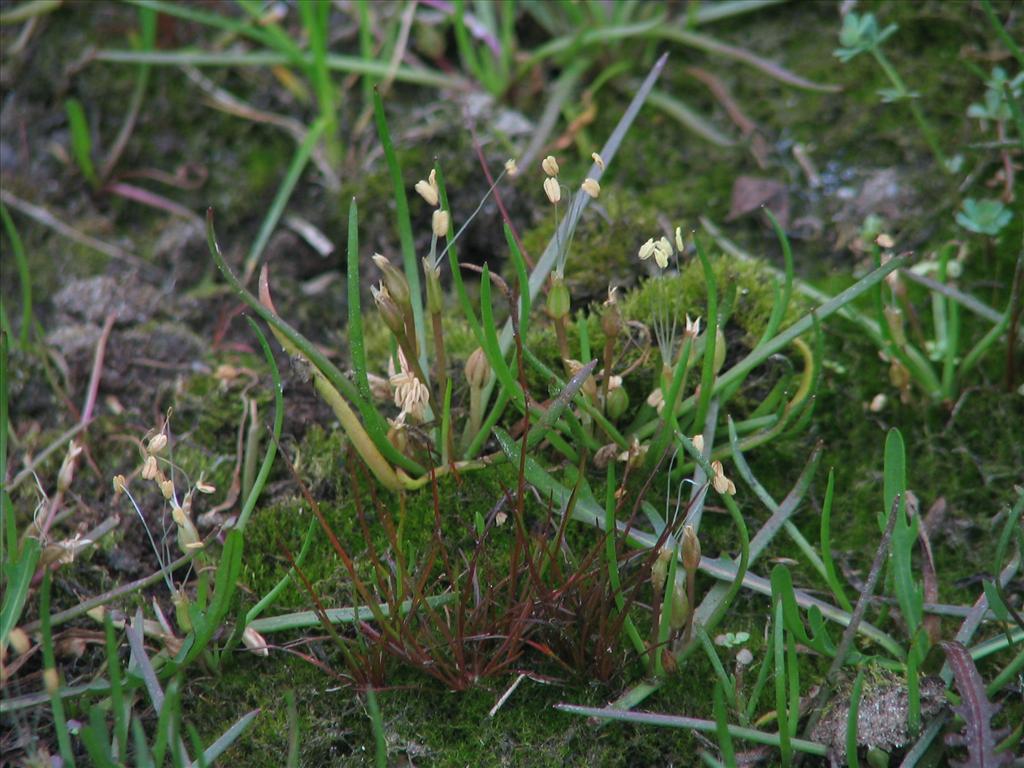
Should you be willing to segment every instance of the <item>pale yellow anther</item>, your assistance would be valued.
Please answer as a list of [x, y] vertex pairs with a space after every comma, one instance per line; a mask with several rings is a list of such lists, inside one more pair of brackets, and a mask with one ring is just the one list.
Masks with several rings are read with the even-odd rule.
[[550, 177], [554, 177], [558, 175], [559, 171], [559, 167], [557, 161], [553, 156], [549, 155], [542, 160], [542, 170]]
[[432, 230], [434, 235], [439, 238], [447, 236], [449, 228], [450, 218], [449, 213], [441, 208], [434, 211], [432, 218]]
[[414, 185], [414, 189], [430, 206], [437, 207], [439, 200], [439, 189], [436, 180], [436, 171], [432, 169], [429, 176], [428, 180], [420, 180]]
[[638, 252], [638, 257], [642, 260], [647, 260], [653, 255], [655, 248], [655, 243], [652, 237], [643, 243]]
[[553, 177], [549, 177], [544, 181], [543, 186], [545, 193], [552, 204], [556, 204], [560, 201], [561, 195], [561, 189], [558, 180]]

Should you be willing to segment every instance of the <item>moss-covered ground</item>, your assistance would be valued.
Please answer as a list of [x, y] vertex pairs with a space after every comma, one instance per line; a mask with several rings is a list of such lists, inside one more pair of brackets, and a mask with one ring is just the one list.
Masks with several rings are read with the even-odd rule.
[[[14, 213], [30, 262], [39, 335], [54, 352], [14, 352], [11, 380], [13, 451], [27, 462], [75, 421], [90, 372], [96, 329], [107, 306], [58, 292], [97, 274], [149, 290], [150, 299], [114, 327], [97, 418], [89, 428], [89, 460], [76, 479], [66, 533], [85, 533], [110, 515], [121, 515], [117, 529], [54, 579], [56, 610], [156, 570], [157, 561], [134, 511], [112, 496], [111, 476], [139, 469], [141, 439], [170, 409], [176, 462], [187, 476], [216, 484], [215, 507], [243, 473], [238, 455], [250, 406], [266, 422], [273, 407], [270, 374], [231, 296], [218, 282], [201, 236], [151, 208], [89, 191], [69, 160], [62, 100], [72, 94], [86, 104], [94, 135], [112, 142], [134, 80], [128, 67], [93, 62], [79, 72], [83, 50], [134, 27], [134, 17], [121, 6], [70, 5], [51, 15], [29, 54], [1, 77], [5, 102], [2, 138], [4, 190], [57, 211], [83, 233], [123, 243], [139, 260], [108, 260]], [[715, 24], [707, 31], [818, 82], [842, 84], [842, 93], [799, 92], [735, 62], [677, 46], [660, 87], [733, 130], [721, 106], [685, 68], [696, 65], [714, 73], [758, 126], [769, 147], [769, 168], [761, 169], [744, 147], [718, 148], [692, 136], [664, 114], [647, 108], [602, 183], [604, 191], [577, 231], [566, 276], [596, 356], [605, 339], [595, 312], [611, 284], [622, 287], [624, 317], [650, 325], [667, 283], [676, 316], [707, 314], [700, 263], [687, 255], [677, 276], [656, 286], [635, 256], [641, 242], [675, 229], [698, 230], [700, 216], [724, 226], [729, 238], [770, 265], [783, 266], [777, 238], [759, 215], [728, 221], [733, 181], [743, 175], [772, 177], [786, 186], [797, 274], [823, 290], [837, 292], [871, 267], [868, 256], [847, 246], [867, 213], [880, 212], [900, 248], [927, 255], [952, 238], [963, 238], [949, 208], [959, 178], [938, 172], [904, 104], [881, 104], [876, 91], [888, 84], [867, 55], [841, 66], [832, 55], [839, 23], [836, 3], [792, 3]], [[915, 388], [903, 403], [876, 348], [854, 325], [834, 316], [823, 326], [823, 371], [807, 426], [748, 453], [753, 472], [777, 500], [789, 491], [815, 446], [823, 447], [820, 468], [793, 522], [816, 545], [826, 472], [836, 472], [831, 535], [839, 573], [855, 587], [864, 580], [879, 540], [883, 442], [896, 426], [907, 440], [907, 477], [924, 513], [945, 501], [931, 535], [941, 604], [970, 605], [992, 571], [995, 542], [1024, 477], [1024, 397], [1005, 388], [1006, 340], [996, 345], [950, 403], [929, 399]], [[386, 685], [378, 693], [390, 764], [432, 766], [697, 765], [705, 742], [688, 731], [616, 724], [601, 727], [551, 708], [558, 702], [603, 706], [648, 675], [631, 649], [607, 681], [594, 682], [529, 649], [509, 670], [455, 693], [413, 666], [388, 660]], [[320, 627], [271, 634], [268, 658], [240, 651], [215, 670], [199, 664], [185, 676], [184, 715], [209, 742], [251, 708], [261, 714], [223, 760], [240, 766], [283, 766], [289, 740], [288, 693], [297, 703], [300, 765], [372, 765], [375, 745], [364, 694], [350, 685], [344, 657]], [[221, 243], [231, 264], [240, 265], [295, 149], [291, 137], [205, 106], [178, 69], [158, 67], [121, 165], [141, 172], [199, 164], [206, 183], [167, 193], [192, 210], [214, 206]], [[983, 15], [972, 3], [864, 3], [899, 30], [886, 49], [953, 155], [980, 139], [963, 115], [984, 89], [970, 67], [947, 65], [959, 55], [987, 70], [995, 46]], [[371, 576], [367, 552], [390, 547], [367, 483], [333, 414], [315, 396], [299, 365], [278, 354], [285, 381], [286, 420], [281, 446], [365, 579]], [[340, 190], [330, 191], [309, 168], [288, 205], [341, 243], [349, 198], [358, 198], [365, 269], [371, 252], [398, 253], [389, 180], [371, 132], [354, 136]], [[416, 110], [424, 91], [399, 84], [387, 99], [409, 190], [436, 158], [443, 164], [457, 221], [473, 210], [486, 189], [456, 106], [442, 103], [426, 118]], [[278, 310], [344, 367], [348, 359], [344, 279], [317, 280], [336, 271], [337, 253], [324, 259], [283, 228], [270, 241], [267, 252]], [[471, 557], [477, 516], [489, 515], [518, 484], [515, 466], [500, 464], [439, 480], [436, 508], [432, 488], [378, 498], [394, 518], [403, 505], [405, 543], [421, 558], [432, 542], [436, 510], [452, 552]], [[286, 575], [313, 517], [289, 471], [277, 462], [246, 534], [240, 601], [247, 608]], [[706, 237], [714, 270], [729, 306], [727, 367], [753, 347], [769, 314], [775, 286], [764, 264], [734, 260]], [[1024, 225], [1019, 214], [997, 240], [972, 239], [959, 287], [1001, 311], [1007, 301]], [[642, 706], [646, 710], [711, 719], [714, 672], [704, 654], [694, 653]], [[301, 571], [327, 608], [358, 603], [352, 578], [318, 526]], [[534, 172], [509, 182], [507, 201], [527, 252], [538, 257], [555, 226]], [[579, 178], [629, 98], [608, 85], [598, 95], [596, 113], [560, 158], [565, 178]], [[513, 280], [498, 212], [488, 205], [460, 245], [461, 260], [486, 264]], [[270, 69], [206, 72], [264, 109], [301, 110]], [[769, 599], [743, 591], [716, 632], [749, 632], [754, 675], [763, 655]], [[54, 744], [49, 712], [38, 708], [5, 717], [5, 730], [35, 735], [5, 744], [20, 761]], [[790, 562], [797, 582], [819, 592], [826, 588], [790, 541], [779, 535], [754, 570], [765, 577], [775, 562]], [[735, 553], [736, 538], [722, 507], [710, 505], [702, 535], [705, 554]], [[658, 353], [624, 383], [631, 402], [621, 425], [641, 415], [660, 366]], [[367, 349], [373, 372], [384, 376], [388, 333], [367, 311]], [[293, 578], [265, 615], [311, 610], [309, 592]], [[61, 657], [67, 676], [86, 682], [104, 661], [94, 649]], [[455, 312], [445, 323], [450, 352], [459, 365], [476, 343]], [[556, 360], [554, 332], [538, 313], [526, 343], [553, 366]], [[41, 496], [27, 481], [12, 492], [19, 528], [27, 526]], [[15, 270], [4, 239], [2, 297], [12, 319], [19, 314]], [[727, 415], [746, 418], [766, 386], [754, 376]], [[155, 491], [138, 497], [151, 529], [171, 530]], [[743, 486], [736, 497], [752, 531], [769, 514]], [[539, 493], [526, 503], [530, 533], [549, 537]], [[4, 696], [40, 690], [40, 669], [29, 665]], [[962, 349], [985, 334], [987, 323], [963, 311]], [[566, 545], [577, 555], [597, 542], [594, 530], [572, 527]], [[510, 560], [511, 526], [486, 550], [494, 566]], [[64, 458], [60, 449], [33, 467], [45, 489]], [[127, 613], [169, 597], [160, 586], [119, 605]], [[814, 159], [822, 184], [809, 184], [792, 148], [804, 147]], [[925, 334], [932, 332], [927, 293], [910, 288]], [[536, 454], [563, 481], [573, 473], [551, 450]], [[354, 125], [362, 110], [353, 88], [338, 121]], [[807, 655], [804, 692], [827, 665]], [[586, 476], [595, 496], [603, 500], [603, 473], [591, 467]], [[774, 731], [770, 685], [757, 710]], [[785, 323], [801, 317], [812, 305], [796, 295]], [[489, 712], [521, 672], [527, 675], [493, 717]], [[1019, 703], [1006, 708], [997, 723], [1014, 724], [1024, 714]], [[985, 679], [1007, 661], [1005, 653], [980, 664]], [[659, 475], [647, 498], [664, 507], [664, 479]], [[429, 231], [422, 205], [413, 204], [414, 231]], [[64, 629], [87, 633], [98, 626], [83, 616]], [[891, 190], [872, 201], [856, 204], [871, 185]], [[163, 29], [168, 47], [192, 27]], [[546, 384], [532, 371], [527, 381], [541, 398]], [[659, 50], [653, 43], [635, 54], [652, 63]], [[517, 140], [483, 133], [503, 151]], [[942, 635], [954, 634], [960, 619], [946, 616]], [[356, 502], [368, 511], [369, 534], [360, 526]], [[646, 583], [636, 593], [645, 605], [653, 598]], [[868, 408], [879, 393], [888, 396], [882, 409]], [[31, 600], [23, 620], [39, 618]]]

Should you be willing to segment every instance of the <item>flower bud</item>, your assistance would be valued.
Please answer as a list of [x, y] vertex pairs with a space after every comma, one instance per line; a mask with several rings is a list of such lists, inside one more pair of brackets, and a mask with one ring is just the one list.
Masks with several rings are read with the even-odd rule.
[[559, 171], [559, 167], [557, 161], [553, 156], [549, 155], [542, 160], [542, 170], [550, 177], [554, 177], [558, 175]]
[[59, 676], [55, 668], [50, 667], [43, 670], [43, 677], [44, 687], [48, 694], [53, 695], [58, 693], [60, 686]]
[[83, 447], [76, 441], [72, 440], [69, 444], [67, 453], [63, 461], [58, 474], [57, 485], [58, 492], [64, 492], [70, 487], [74, 477], [75, 468], [78, 456], [83, 452]]
[[372, 258], [374, 262], [382, 272], [383, 284], [387, 289], [393, 301], [400, 307], [406, 305], [410, 300], [410, 290], [406, 277], [402, 271], [393, 266], [387, 258], [380, 254], [374, 254]]
[[167, 444], [168, 440], [166, 435], [162, 432], [153, 436], [148, 442], [147, 451], [151, 454], [159, 454]]
[[614, 341], [618, 336], [622, 329], [623, 325], [622, 316], [617, 302], [612, 301], [604, 303], [604, 309], [601, 318], [601, 328], [607, 339]]
[[[609, 387], [607, 399], [605, 406], [605, 414], [613, 421], [618, 421], [625, 413], [629, 405], [629, 399], [628, 394], [621, 384], [616, 387]], [[621, 381], [621, 377], [612, 377], [613, 380], [617, 378]]]
[[894, 343], [899, 347], [903, 347], [906, 343], [906, 338], [904, 324], [904, 318], [902, 310], [897, 307], [887, 305], [884, 309], [884, 313], [887, 325], [893, 338]]
[[659, 594], [663, 591], [667, 576], [669, 566], [673, 553], [670, 547], [663, 546], [660, 550], [651, 570], [651, 582], [655, 592]]
[[10, 630], [8, 637], [11, 646], [18, 655], [23, 655], [29, 651], [31, 647], [31, 642], [29, 637], [26, 632], [19, 627], [15, 627]]
[[697, 434], [692, 437], [691, 440], [697, 452], [703, 454], [704, 448], [704, 438], [702, 434]]
[[184, 555], [196, 549], [202, 548], [203, 544], [195, 526], [183, 508], [176, 505], [172, 507], [172, 517], [178, 528], [178, 545]]
[[683, 530], [682, 539], [682, 559], [685, 570], [689, 573], [695, 572], [698, 567], [701, 557], [701, 546], [697, 535], [692, 525], [685, 525]]
[[671, 628], [677, 631], [683, 628], [686, 624], [689, 615], [690, 609], [689, 603], [683, 583], [677, 580], [673, 586], [671, 602], [671, 611], [669, 623]]
[[467, 360], [464, 367], [464, 371], [467, 381], [471, 388], [482, 389], [486, 384], [491, 374], [491, 368], [483, 349], [478, 346], [470, 355]]
[[386, 325], [397, 338], [405, 335], [405, 322], [401, 311], [391, 296], [386, 286], [382, 283], [377, 288], [371, 287], [371, 293], [380, 314]]
[[893, 359], [890, 364], [889, 375], [891, 384], [901, 390], [908, 389], [911, 379], [910, 371], [898, 360]]
[[714, 360], [713, 363], [713, 372], [717, 375], [723, 366], [726, 356], [726, 342], [724, 334], [720, 326], [716, 328]]
[[559, 319], [564, 318], [569, 314], [571, 306], [571, 298], [563, 277], [556, 273], [552, 276], [552, 280], [547, 294], [546, 305], [549, 316], [553, 319]]
[[190, 601], [186, 593], [181, 590], [176, 590], [172, 596], [172, 601], [175, 611], [175, 616], [177, 625], [181, 631], [186, 633], [191, 631], [193, 627], [191, 617], [189, 610]]
[[438, 267], [433, 265], [429, 257], [423, 257], [422, 263], [425, 280], [427, 310], [432, 314], [440, 314], [443, 309], [443, 293], [440, 278], [440, 271]]
[[266, 641], [258, 632], [250, 627], [246, 627], [243, 632], [242, 639], [243, 644], [250, 650], [257, 655], [263, 657], [267, 657], [269, 653]]
[[449, 229], [450, 217], [448, 211], [442, 209], [438, 209], [433, 212], [432, 219], [432, 230], [434, 235], [439, 238], [447, 237]]
[[615, 460], [619, 452], [618, 445], [614, 443], [610, 443], [599, 448], [594, 454], [593, 460], [595, 467], [602, 470]]

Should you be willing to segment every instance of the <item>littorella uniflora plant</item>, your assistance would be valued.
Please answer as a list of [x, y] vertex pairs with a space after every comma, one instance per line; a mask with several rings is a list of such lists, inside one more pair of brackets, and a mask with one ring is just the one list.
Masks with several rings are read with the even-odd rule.
[[[548, 315], [554, 324], [559, 351], [567, 373], [571, 374], [568, 363], [572, 356], [569, 349], [566, 325], [571, 308], [571, 297], [564, 278], [564, 272], [572, 240], [571, 234], [567, 242], [557, 242], [558, 252], [548, 285], [546, 305]], [[541, 165], [546, 177], [543, 183], [543, 189], [553, 208], [555, 232], [559, 231], [559, 207], [562, 189], [558, 176], [560, 169], [555, 157], [548, 155], [543, 160]], [[595, 179], [587, 177], [581, 184], [581, 189], [591, 198], [596, 199], [600, 194], [600, 185]], [[598, 168], [604, 169], [604, 160], [595, 152], [592, 157]]]

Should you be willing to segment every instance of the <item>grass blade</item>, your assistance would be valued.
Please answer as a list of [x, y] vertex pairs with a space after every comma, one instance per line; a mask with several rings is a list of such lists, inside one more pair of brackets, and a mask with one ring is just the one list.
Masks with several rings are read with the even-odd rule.
[[297, 149], [284, 178], [262, 223], [245, 261], [242, 283], [247, 284], [259, 265], [266, 245], [279, 221], [295, 187], [310, 158], [316, 144], [328, 125], [321, 117], [311, 126], [304, 139]]
[[426, 331], [419, 269], [417, 263], [406, 189], [401, 170], [391, 137], [379, 90], [374, 89], [374, 111], [378, 134], [384, 153], [392, 184], [392, 195], [395, 205], [396, 224], [401, 247], [405, 275], [409, 285], [410, 299], [412, 305], [415, 334], [420, 352], [420, 364], [425, 373], [428, 369], [426, 358]]
[[[0, 202], [0, 218], [11, 245], [11, 252], [14, 257], [18, 273], [22, 302], [22, 318], [19, 330], [19, 346], [23, 352], [27, 350], [30, 330], [32, 325], [32, 291], [31, 274], [25, 253], [23, 243], [5, 205]], [[1, 477], [7, 477], [4, 473]]]

